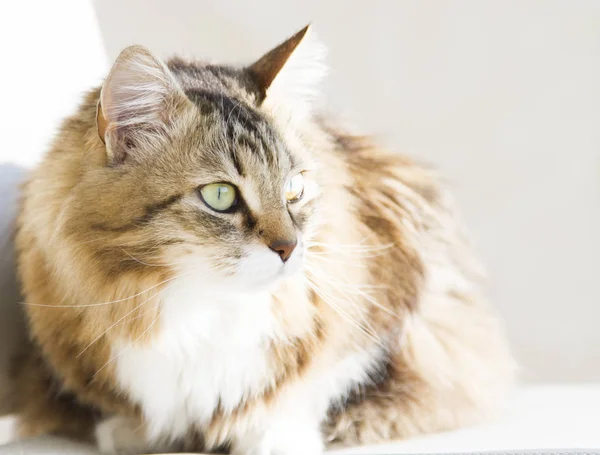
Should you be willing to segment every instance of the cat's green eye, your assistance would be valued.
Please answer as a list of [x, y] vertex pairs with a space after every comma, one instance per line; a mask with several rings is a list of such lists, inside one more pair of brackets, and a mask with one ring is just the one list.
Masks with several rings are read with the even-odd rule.
[[302, 198], [304, 191], [304, 176], [300, 173], [290, 179], [286, 185], [285, 190], [285, 198], [289, 203], [293, 203], [298, 201]]
[[202, 198], [206, 205], [218, 212], [228, 212], [234, 207], [237, 201], [236, 189], [232, 185], [225, 183], [215, 183], [213, 184], [209, 184], [201, 187], [200, 192]]

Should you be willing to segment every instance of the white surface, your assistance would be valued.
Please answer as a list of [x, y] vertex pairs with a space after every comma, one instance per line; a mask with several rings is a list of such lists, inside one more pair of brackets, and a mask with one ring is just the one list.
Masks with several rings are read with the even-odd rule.
[[[347, 449], [330, 452], [336, 454], [370, 454], [441, 453], [498, 450], [600, 448], [600, 384], [573, 386], [542, 386], [530, 387], [519, 390], [510, 402], [506, 413], [495, 422], [484, 426], [379, 446]], [[47, 454], [52, 452], [43, 450], [45, 445], [42, 441], [35, 444], [27, 444], [27, 455]], [[0, 435], [0, 440], [6, 440], [6, 435]], [[0, 430], [4, 423], [0, 418]]]
[[92, 447], [87, 445], [76, 443], [53, 437], [44, 437], [42, 438], [29, 440], [15, 443], [4, 446], [0, 446], [0, 455], [98, 455], [98, 452]]
[[7, 417], [2, 417], [0, 420], [0, 446], [6, 444], [10, 442], [14, 439], [15, 423], [14, 419]]

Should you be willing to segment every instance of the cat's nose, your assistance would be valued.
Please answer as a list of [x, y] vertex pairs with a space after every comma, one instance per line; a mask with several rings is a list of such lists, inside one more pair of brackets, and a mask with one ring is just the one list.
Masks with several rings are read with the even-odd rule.
[[269, 248], [273, 251], [278, 254], [283, 262], [287, 261], [293, 252], [297, 245], [297, 239], [290, 240], [288, 239], [282, 239], [273, 241], [269, 244]]

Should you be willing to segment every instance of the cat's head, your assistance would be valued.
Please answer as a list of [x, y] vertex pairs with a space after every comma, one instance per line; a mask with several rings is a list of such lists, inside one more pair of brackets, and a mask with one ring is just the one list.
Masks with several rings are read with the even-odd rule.
[[131, 269], [168, 266], [180, 273], [189, 273], [204, 286], [243, 292], [250, 289], [266, 287], [301, 270], [306, 243], [317, 222], [320, 189], [315, 176], [318, 166], [315, 154], [302, 137], [302, 126], [311, 116], [311, 103], [316, 85], [323, 76], [322, 48], [307, 27], [248, 67], [236, 68], [172, 60], [165, 64], [142, 47], [136, 46], [125, 49], [117, 59], [102, 88], [97, 111], [97, 132], [103, 144], [104, 155], [99, 165], [85, 171], [78, 186], [77, 210], [90, 226], [90, 238], [104, 236], [103, 248], [98, 246], [98, 257], [113, 274]]

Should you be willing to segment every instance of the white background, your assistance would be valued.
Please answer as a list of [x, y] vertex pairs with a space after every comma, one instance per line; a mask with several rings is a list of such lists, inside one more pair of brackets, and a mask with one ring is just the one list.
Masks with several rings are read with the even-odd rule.
[[38, 160], [62, 114], [72, 111], [81, 91], [99, 83], [111, 60], [127, 44], [142, 43], [163, 57], [175, 52], [230, 62], [247, 63], [310, 21], [329, 49], [330, 76], [324, 87], [330, 109], [363, 132], [373, 133], [394, 150], [406, 152], [441, 169], [451, 182], [475, 244], [489, 268], [492, 295], [506, 321], [508, 332], [522, 367], [522, 378], [535, 381], [600, 380], [600, 203], [600, 1], [566, 0], [429, 1], [287, 0], [233, 1], [161, 0], [23, 1], [0, 4], [0, 162], [30, 165]]

